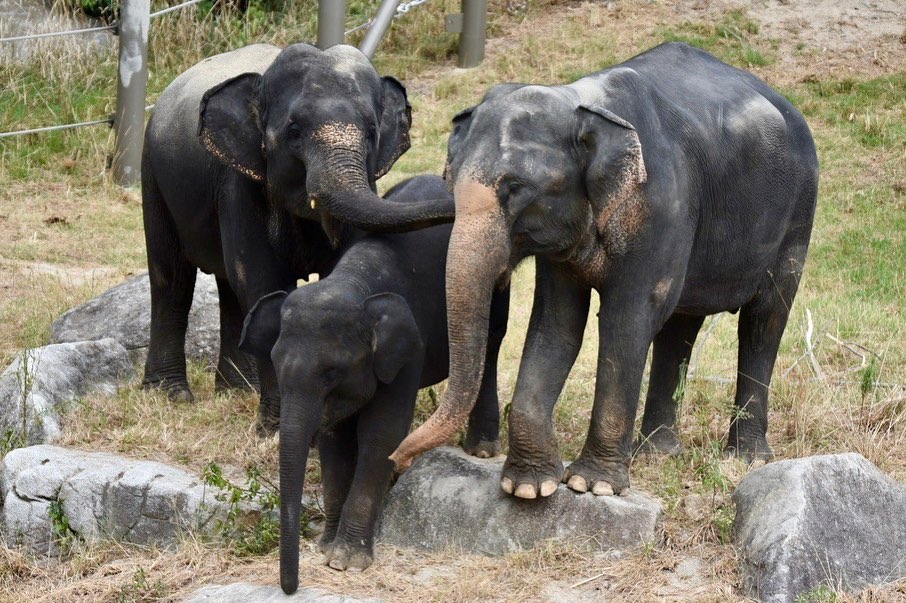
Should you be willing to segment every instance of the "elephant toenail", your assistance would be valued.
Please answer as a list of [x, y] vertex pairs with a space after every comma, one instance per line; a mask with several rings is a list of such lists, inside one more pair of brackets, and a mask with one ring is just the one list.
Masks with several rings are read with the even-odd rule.
[[592, 493], [597, 496], [612, 496], [614, 492], [611, 484], [605, 481], [598, 481], [593, 484]]
[[514, 495], [517, 497], [525, 499], [535, 499], [537, 496], [536, 490], [534, 486], [530, 484], [520, 484], [516, 489]]
[[587, 492], [587, 483], [585, 479], [581, 476], [577, 475], [573, 475], [569, 480], [567, 484], [569, 488], [573, 489], [574, 491], [582, 493]]
[[541, 484], [540, 493], [542, 497], [548, 497], [556, 491], [558, 487], [558, 483], [552, 480], [546, 480]]
[[345, 568], [342, 563], [342, 562], [336, 559], [332, 559], [328, 564], [331, 568], [336, 570], [343, 571]]
[[500, 482], [502, 490], [508, 494], [512, 494], [514, 489], [513, 481], [507, 477], [503, 477]]

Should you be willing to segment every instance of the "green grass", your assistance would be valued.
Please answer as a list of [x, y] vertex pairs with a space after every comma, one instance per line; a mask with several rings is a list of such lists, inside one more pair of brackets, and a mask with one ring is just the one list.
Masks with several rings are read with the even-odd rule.
[[747, 16], [744, 10], [733, 10], [726, 13], [719, 23], [697, 23], [685, 22], [674, 28], [661, 28], [660, 33], [664, 41], [680, 41], [708, 51], [725, 61], [740, 67], [765, 66], [772, 64], [776, 60], [771, 51], [760, 47], [752, 40], [759, 32], [759, 24]]

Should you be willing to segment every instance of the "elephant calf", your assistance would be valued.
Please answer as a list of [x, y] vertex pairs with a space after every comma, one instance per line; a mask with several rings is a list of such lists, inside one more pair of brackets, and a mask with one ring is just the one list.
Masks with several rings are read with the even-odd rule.
[[[449, 361], [444, 275], [451, 226], [443, 225], [405, 234], [364, 236], [350, 247], [329, 277], [289, 293], [279, 291], [261, 298], [247, 316], [240, 348], [258, 354], [271, 353], [282, 401], [280, 418], [281, 586], [289, 594], [297, 589], [301, 493], [309, 445], [317, 434], [323, 478], [326, 527], [320, 543], [328, 564], [335, 569], [361, 571], [372, 563], [375, 525], [394, 466], [388, 457], [407, 434], [412, 419], [418, 390], [447, 378]], [[471, 414], [465, 449], [476, 456], [491, 456], [497, 453], [499, 417], [496, 383], [497, 354], [506, 329], [510, 291], [495, 290], [487, 335], [490, 341], [484, 361], [484, 375], [477, 404]], [[387, 198], [401, 204], [448, 195], [444, 181], [436, 176], [420, 176], [399, 185], [390, 191]]]

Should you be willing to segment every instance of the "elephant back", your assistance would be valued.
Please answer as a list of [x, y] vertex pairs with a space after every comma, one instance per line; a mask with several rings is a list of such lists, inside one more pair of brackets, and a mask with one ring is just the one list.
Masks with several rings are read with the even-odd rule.
[[278, 47], [267, 44], [255, 44], [204, 59], [177, 77], [163, 92], [155, 105], [153, 119], [149, 124], [148, 141], [152, 146], [152, 152], [157, 148], [176, 150], [192, 140], [197, 146], [197, 138], [200, 103], [206, 91], [219, 84], [244, 73], [263, 73], [282, 50]]

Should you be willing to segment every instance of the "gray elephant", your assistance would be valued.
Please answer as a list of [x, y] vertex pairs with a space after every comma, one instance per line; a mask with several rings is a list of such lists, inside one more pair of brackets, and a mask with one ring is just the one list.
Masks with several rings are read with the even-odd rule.
[[[417, 391], [447, 378], [449, 362], [444, 281], [447, 247], [452, 227], [443, 225], [415, 232], [393, 235], [368, 235], [350, 246], [330, 276], [289, 293], [277, 292], [260, 299], [247, 317], [241, 347], [259, 354], [271, 352], [282, 396], [280, 448], [281, 536], [281, 584], [284, 591], [292, 594], [298, 586], [300, 502], [309, 443], [317, 435], [324, 491], [325, 529], [320, 543], [327, 563], [334, 569], [360, 571], [372, 564], [375, 527], [393, 467], [388, 457], [407, 434], [412, 420]], [[499, 415], [496, 381], [498, 349], [507, 330], [509, 290], [495, 291], [490, 310], [487, 357], [478, 401], [471, 414], [464, 449], [473, 455], [485, 457], [497, 454]], [[386, 198], [402, 205], [448, 194], [443, 180], [436, 176], [420, 176], [392, 188]]]
[[[451, 346], [451, 373], [447, 391], [436, 413], [402, 443], [392, 458], [404, 468], [416, 454], [441, 443], [461, 424], [473, 404], [482, 375], [490, 292], [526, 256], [536, 256], [535, 300], [509, 418], [509, 452], [500, 484], [505, 491], [524, 498], [551, 495], [562, 478], [572, 490], [608, 496], [628, 488], [634, 424], [646, 354], [653, 341], [653, 358], [641, 436], [650, 447], [669, 452], [679, 451], [673, 393], [705, 315], [723, 311], [740, 311], [736, 406], [727, 441], [727, 450], [751, 459], [772, 457], [766, 437], [769, 384], [779, 344], [802, 273], [816, 205], [819, 169], [813, 139], [803, 117], [789, 102], [756, 77], [684, 44], [668, 43], [566, 86], [503, 85], [492, 89], [480, 105], [456, 115], [449, 143], [448, 172], [455, 191], [456, 218], [448, 256], [447, 292]], [[587, 439], [579, 456], [564, 473], [553, 430], [552, 410], [580, 348], [592, 289], [600, 293], [599, 346], [594, 405]]]
[[[452, 202], [446, 198], [403, 205], [387, 202], [375, 193], [375, 183], [409, 147], [410, 109], [403, 86], [391, 77], [380, 78], [366, 57], [350, 46], [336, 46], [324, 52], [307, 44], [294, 44], [282, 50], [271, 45], [254, 45], [206, 59], [176, 78], [160, 96], [146, 130], [142, 167], [143, 212], [151, 286], [151, 335], [143, 385], [164, 387], [175, 400], [192, 400], [185, 369], [184, 340], [197, 268], [215, 275], [220, 299], [221, 346], [216, 379], [217, 388], [244, 386], [257, 373], [251, 358], [237, 349], [243, 318], [257, 299], [275, 290], [293, 290], [298, 279], [313, 273], [328, 274], [356, 228], [383, 231], [414, 229], [453, 220]], [[271, 362], [266, 354], [257, 359], [262, 401], [258, 423], [265, 432], [275, 430], [279, 418], [278, 399]]]

